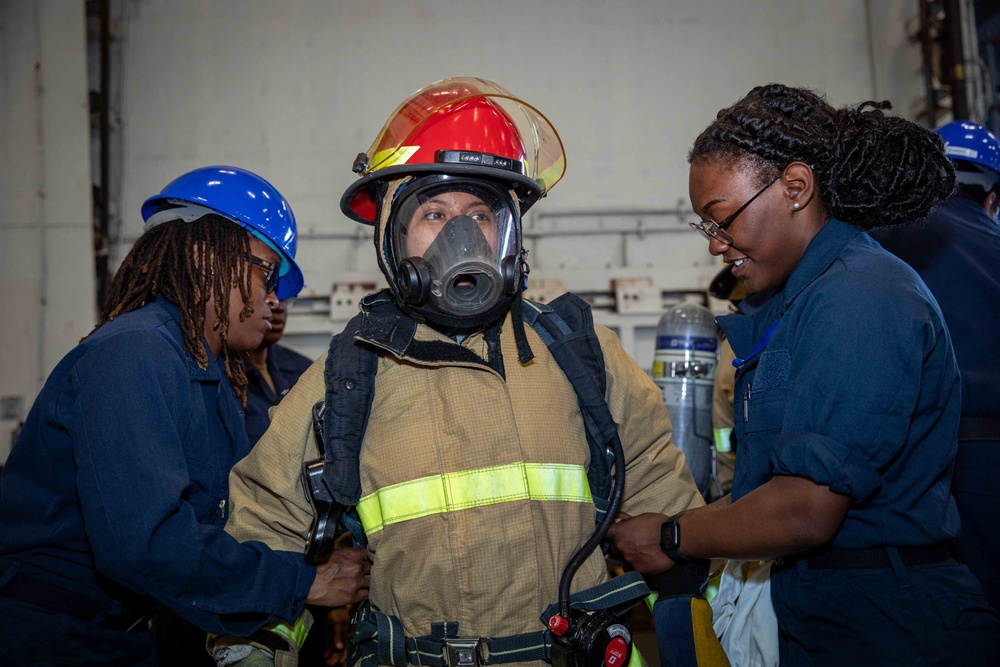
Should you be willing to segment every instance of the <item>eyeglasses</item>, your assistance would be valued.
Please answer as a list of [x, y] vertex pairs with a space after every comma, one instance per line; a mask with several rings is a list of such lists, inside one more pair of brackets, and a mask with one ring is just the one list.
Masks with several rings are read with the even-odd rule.
[[265, 285], [266, 293], [269, 294], [276, 291], [279, 279], [279, 265], [267, 261], [255, 256], [251, 255], [249, 257], [250, 262], [264, 269], [265, 273]]
[[745, 203], [733, 213], [720, 222], [717, 223], [710, 219], [689, 223], [692, 228], [698, 231], [710, 240], [716, 238], [727, 245], [731, 245], [733, 241], [732, 237], [725, 231], [733, 222], [749, 205], [772, 185], [779, 180], [783, 171], [770, 182], [762, 188]]

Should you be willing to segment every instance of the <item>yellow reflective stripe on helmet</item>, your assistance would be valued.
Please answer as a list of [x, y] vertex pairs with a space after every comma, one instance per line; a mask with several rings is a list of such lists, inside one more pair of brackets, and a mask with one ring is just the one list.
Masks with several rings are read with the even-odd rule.
[[565, 155], [561, 155], [553, 164], [546, 168], [541, 170], [534, 179], [539, 182], [543, 189], [543, 194], [548, 192], [555, 184], [559, 182], [564, 174], [566, 169], [565, 160]]
[[370, 164], [370, 171], [372, 171], [393, 166], [400, 164], [407, 164], [411, 156], [421, 147], [417, 146], [399, 146], [378, 151], [372, 158]]
[[551, 500], [588, 503], [593, 503], [585, 469], [581, 466], [562, 464], [516, 463], [507, 465], [430, 476], [386, 487], [361, 499], [357, 507], [358, 514], [366, 533], [370, 535], [381, 530], [384, 526], [420, 517], [519, 500]]

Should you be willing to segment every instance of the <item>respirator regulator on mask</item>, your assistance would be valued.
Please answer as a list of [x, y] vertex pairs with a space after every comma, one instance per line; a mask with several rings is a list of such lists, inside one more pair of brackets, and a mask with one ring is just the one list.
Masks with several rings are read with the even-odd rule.
[[480, 325], [501, 315], [524, 281], [519, 220], [515, 203], [509, 193], [500, 187], [478, 179], [460, 178], [438, 175], [422, 178], [410, 183], [398, 193], [392, 206], [390, 255], [396, 268], [395, 287], [405, 305], [421, 312], [427, 319], [453, 325]]

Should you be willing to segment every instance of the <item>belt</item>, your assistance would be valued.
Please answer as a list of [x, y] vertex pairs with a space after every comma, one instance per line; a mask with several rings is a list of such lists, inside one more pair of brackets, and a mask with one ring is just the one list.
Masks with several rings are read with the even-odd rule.
[[958, 441], [964, 441], [985, 440], [1000, 441], [1000, 419], [992, 418], [973, 418], [967, 417], [960, 420], [958, 432]]
[[0, 590], [0, 595], [15, 600], [43, 608], [56, 613], [63, 613], [87, 622], [93, 622], [108, 630], [131, 632], [138, 632], [147, 629], [148, 614], [135, 612], [124, 607], [118, 614], [110, 614], [109, 606], [98, 602], [57, 585], [42, 581], [17, 572]]
[[875, 547], [867, 549], [854, 550], [831, 548], [790, 557], [779, 558], [775, 560], [775, 567], [787, 567], [806, 560], [810, 568], [827, 569], [846, 569], [891, 568], [892, 564], [888, 550], [891, 548], [896, 550], [903, 565], [911, 566], [935, 563], [949, 559], [951, 555], [947, 545], [938, 544], [925, 547]]
[[[439, 667], [479, 667], [516, 662], [551, 661], [552, 635], [548, 629], [504, 637], [459, 637], [459, 622], [440, 622], [431, 624], [431, 634], [417, 637], [405, 636], [401, 619], [371, 609], [370, 603], [365, 602], [354, 616], [355, 634], [351, 642], [348, 664], [370, 667], [381, 665]], [[592, 611], [607, 610], [622, 616], [630, 609], [634, 602], [649, 595], [649, 590], [640, 574], [633, 571], [571, 595], [570, 608]], [[551, 604], [540, 617], [543, 624], [558, 611], [558, 604]]]

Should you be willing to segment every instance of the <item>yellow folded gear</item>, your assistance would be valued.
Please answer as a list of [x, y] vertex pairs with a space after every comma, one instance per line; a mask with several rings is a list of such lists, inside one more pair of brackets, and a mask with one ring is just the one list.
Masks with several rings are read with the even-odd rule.
[[691, 613], [694, 644], [699, 667], [730, 667], [730, 662], [722, 647], [720, 642], [713, 629], [712, 620], [712, 610], [710, 604], [702, 598], [691, 598]]
[[308, 609], [303, 609], [293, 626], [284, 621], [259, 629], [249, 637], [220, 636], [209, 633], [206, 640], [206, 649], [218, 667], [263, 667], [273, 665], [277, 667], [295, 667], [297, 663], [297, 656], [313, 624], [314, 620]]
[[685, 595], [667, 598], [658, 605], [658, 595], [654, 591], [644, 600], [653, 613], [662, 664], [704, 667], [730, 667], [730, 662], [712, 626], [712, 608], [702, 596], [691, 596]]

